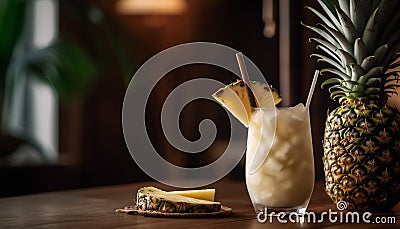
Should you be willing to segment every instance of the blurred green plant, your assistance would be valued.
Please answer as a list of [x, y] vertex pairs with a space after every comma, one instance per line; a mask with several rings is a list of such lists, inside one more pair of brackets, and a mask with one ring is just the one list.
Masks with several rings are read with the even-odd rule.
[[58, 38], [49, 46], [42, 48], [31, 48], [32, 40], [30, 18], [29, 4], [32, 4], [33, 0], [0, 0], [0, 109], [7, 111], [12, 104], [8, 102], [18, 84], [23, 81], [25, 77], [36, 77], [52, 86], [57, 92], [61, 100], [67, 100], [81, 97], [90, 90], [90, 87], [94, 85], [97, 78], [100, 74], [109, 73], [115, 69], [109, 70], [110, 57], [118, 64], [119, 70], [123, 75], [123, 80], [130, 79], [133, 59], [121, 38], [119, 28], [110, 17], [97, 7], [78, 0], [58, 0], [58, 4], [62, 5], [61, 14], [65, 17], [82, 26], [81, 30], [87, 31], [83, 34], [70, 28], [60, 30]]
[[23, 25], [25, 18], [25, 12], [26, 2], [21, 0], [1, 0], [0, 3], [0, 100], [0, 106], [3, 100], [4, 92], [5, 77], [9, 64], [14, 47], [23, 29]]
[[[0, 0], [0, 98], [4, 97], [5, 85], [5, 77], [11, 66], [14, 68], [19, 69], [18, 72], [29, 73], [47, 82], [55, 88], [62, 99], [76, 97], [82, 95], [94, 81], [99, 72], [104, 72], [104, 68], [108, 66], [110, 55], [112, 52], [112, 58], [116, 58], [125, 80], [131, 77], [133, 59], [121, 40], [120, 33], [117, 31], [118, 27], [103, 11], [96, 7], [80, 1], [72, 0], [60, 0], [65, 7], [64, 11], [85, 27], [90, 36], [84, 39], [93, 41], [92, 47], [89, 51], [81, 41], [81, 34], [71, 31], [61, 32], [60, 37], [50, 46], [42, 49], [28, 50], [25, 54], [13, 59], [12, 56], [18, 44], [30, 42], [23, 37], [27, 5], [32, 1], [26, 0]], [[97, 18], [93, 20], [94, 13]], [[105, 47], [111, 48], [106, 50]]]

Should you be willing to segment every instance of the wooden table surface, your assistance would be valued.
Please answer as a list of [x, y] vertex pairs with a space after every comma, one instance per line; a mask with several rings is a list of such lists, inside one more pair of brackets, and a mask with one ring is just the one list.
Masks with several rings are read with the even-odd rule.
[[[222, 228], [226, 229], [233, 228], [246, 228], [250, 229], [265, 228], [319, 228], [323, 227], [336, 228], [348, 228], [350, 224], [330, 224], [327, 218], [323, 223], [313, 223], [295, 224], [289, 222], [285, 224], [279, 223], [275, 217], [272, 224], [268, 222], [262, 224], [256, 219], [256, 215], [251, 205], [244, 182], [223, 180], [209, 186], [217, 188], [216, 199], [233, 209], [233, 215], [225, 218], [193, 219], [154, 218], [114, 212], [114, 210], [128, 205], [132, 205], [135, 194], [138, 188], [149, 185], [154, 185], [167, 190], [171, 189], [155, 182], [148, 182], [74, 190], [61, 191], [6, 198], [0, 198], [0, 228], [144, 228], [166, 228], [170, 229], [179, 228]], [[336, 211], [336, 207], [322, 190], [322, 183], [317, 183], [307, 212], [320, 213], [329, 209]], [[398, 228], [400, 223], [400, 205], [397, 205], [391, 212], [379, 213], [373, 213], [372, 217], [395, 217], [397, 224], [351, 224], [351, 228]]]

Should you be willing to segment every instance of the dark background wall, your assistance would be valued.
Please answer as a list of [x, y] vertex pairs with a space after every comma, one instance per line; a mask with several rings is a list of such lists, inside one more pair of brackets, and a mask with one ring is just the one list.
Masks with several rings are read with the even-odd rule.
[[[133, 75], [137, 68], [153, 55], [165, 49], [181, 43], [196, 41], [205, 41], [218, 43], [229, 46], [244, 53], [258, 66], [270, 84], [279, 87], [279, 37], [267, 38], [262, 33], [264, 25], [262, 18], [262, 1], [230, 0], [187, 0], [188, 8], [184, 14], [172, 16], [124, 16], [116, 14], [114, 6], [115, 1], [107, 0], [87, 0], [83, 1], [71, 0], [60, 0], [60, 36], [70, 36], [82, 43], [93, 57], [104, 60], [109, 65], [103, 66], [85, 95], [71, 101], [62, 101], [60, 107], [60, 164], [43, 166], [5, 167], [0, 169], [0, 177], [2, 184], [0, 195], [5, 196], [52, 190], [143, 181], [149, 179], [133, 161], [125, 145], [121, 124], [121, 115], [122, 103], [128, 80], [124, 75], [118, 59], [107, 44], [114, 38], [108, 36], [92, 38], [86, 24], [79, 20], [71, 7], [71, 2], [76, 4], [83, 14], [88, 14], [94, 9], [100, 9], [112, 24], [113, 30], [120, 39], [120, 44], [129, 54], [128, 70]], [[315, 50], [308, 40], [312, 33], [300, 25], [300, 20], [311, 24], [317, 19], [304, 9], [304, 5], [316, 5], [315, 1], [292, 1], [290, 10], [291, 34], [290, 40], [291, 44], [291, 71], [292, 105], [305, 101], [314, 71], [320, 65], [308, 56]], [[153, 92], [150, 104], [149, 127], [153, 140], [168, 160], [183, 165], [197, 166], [220, 154], [212, 149], [193, 159], [184, 156], [166, 144], [159, 130], [157, 120], [161, 102], [179, 82], [172, 77], [167, 78], [160, 83], [157, 91]], [[333, 106], [326, 92], [317, 87], [311, 107], [311, 117], [317, 180], [323, 178], [321, 157], [322, 153], [321, 143], [327, 108]], [[191, 106], [183, 118], [186, 127], [182, 131], [186, 137], [196, 139], [198, 133], [193, 130], [198, 121], [207, 116], [226, 125], [226, 120], [220, 115], [222, 108], [215, 104], [199, 104]], [[178, 69], [171, 74], [179, 75], [178, 79], [184, 80], [204, 76], [212, 76], [225, 83], [235, 81], [235, 77], [227, 71], [210, 66], [196, 65]], [[229, 176], [234, 179], [243, 179], [243, 164], [240, 164]], [[278, 1], [275, 1], [275, 14], [278, 21]], [[2, 150], [13, 148], [9, 140]], [[100, 53], [96, 48], [96, 43], [103, 47]], [[221, 133], [220, 138], [225, 139], [225, 135]]]

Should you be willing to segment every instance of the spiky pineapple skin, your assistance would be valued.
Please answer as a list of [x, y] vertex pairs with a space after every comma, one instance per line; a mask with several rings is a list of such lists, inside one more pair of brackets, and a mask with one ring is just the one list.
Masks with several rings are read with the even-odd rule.
[[390, 209], [399, 202], [400, 198], [400, 116], [397, 110], [382, 103], [373, 101], [365, 102], [351, 100], [347, 100], [329, 114], [326, 123], [323, 143], [324, 149], [324, 154], [323, 158], [325, 177], [325, 190], [335, 204], [339, 201], [346, 201], [347, 205], [347, 210], [381, 210]]

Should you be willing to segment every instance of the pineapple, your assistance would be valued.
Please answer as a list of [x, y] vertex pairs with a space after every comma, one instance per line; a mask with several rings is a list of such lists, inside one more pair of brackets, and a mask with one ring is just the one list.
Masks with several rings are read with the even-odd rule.
[[[254, 81], [250, 81], [251, 88], [251, 92], [243, 80], [239, 80], [236, 82], [228, 85], [220, 89], [211, 96], [230, 111], [242, 124], [248, 127], [249, 122], [251, 115], [251, 107], [268, 107], [273, 106], [280, 102], [282, 99], [277, 90], [270, 86], [265, 83]], [[272, 99], [275, 101], [271, 101], [271, 92], [272, 94]], [[251, 96], [254, 92], [255, 96]]]
[[[172, 192], [167, 192], [157, 188], [149, 186], [151, 187], [144, 187], [139, 189], [137, 193], [136, 204], [138, 210], [155, 211], [165, 213], [204, 213], [217, 212], [221, 210], [221, 203], [212, 201], [198, 199], [176, 194]], [[188, 195], [193, 195], [193, 190], [192, 193]]]
[[194, 198], [203, 200], [214, 201], [215, 193], [215, 189], [201, 189], [197, 190], [191, 190], [175, 191], [171, 191], [167, 193], [174, 194]]
[[398, 86], [400, 59], [400, 1], [392, 0], [375, 0], [371, 1], [353, 0], [317, 0], [323, 9], [322, 13], [311, 7], [306, 7], [324, 22], [314, 26], [304, 25], [318, 34], [323, 38], [310, 38], [323, 53], [313, 54], [320, 61], [328, 63], [332, 68], [321, 69], [321, 73], [328, 72], [333, 76], [324, 82], [321, 86], [330, 85], [329, 91], [333, 100], [337, 100], [341, 105], [328, 114], [323, 141], [324, 154], [322, 159], [324, 164], [325, 182], [325, 190], [334, 203], [345, 201], [349, 210], [381, 210], [390, 209], [400, 201], [400, 116], [398, 110], [386, 104], [391, 93], [395, 93]]

